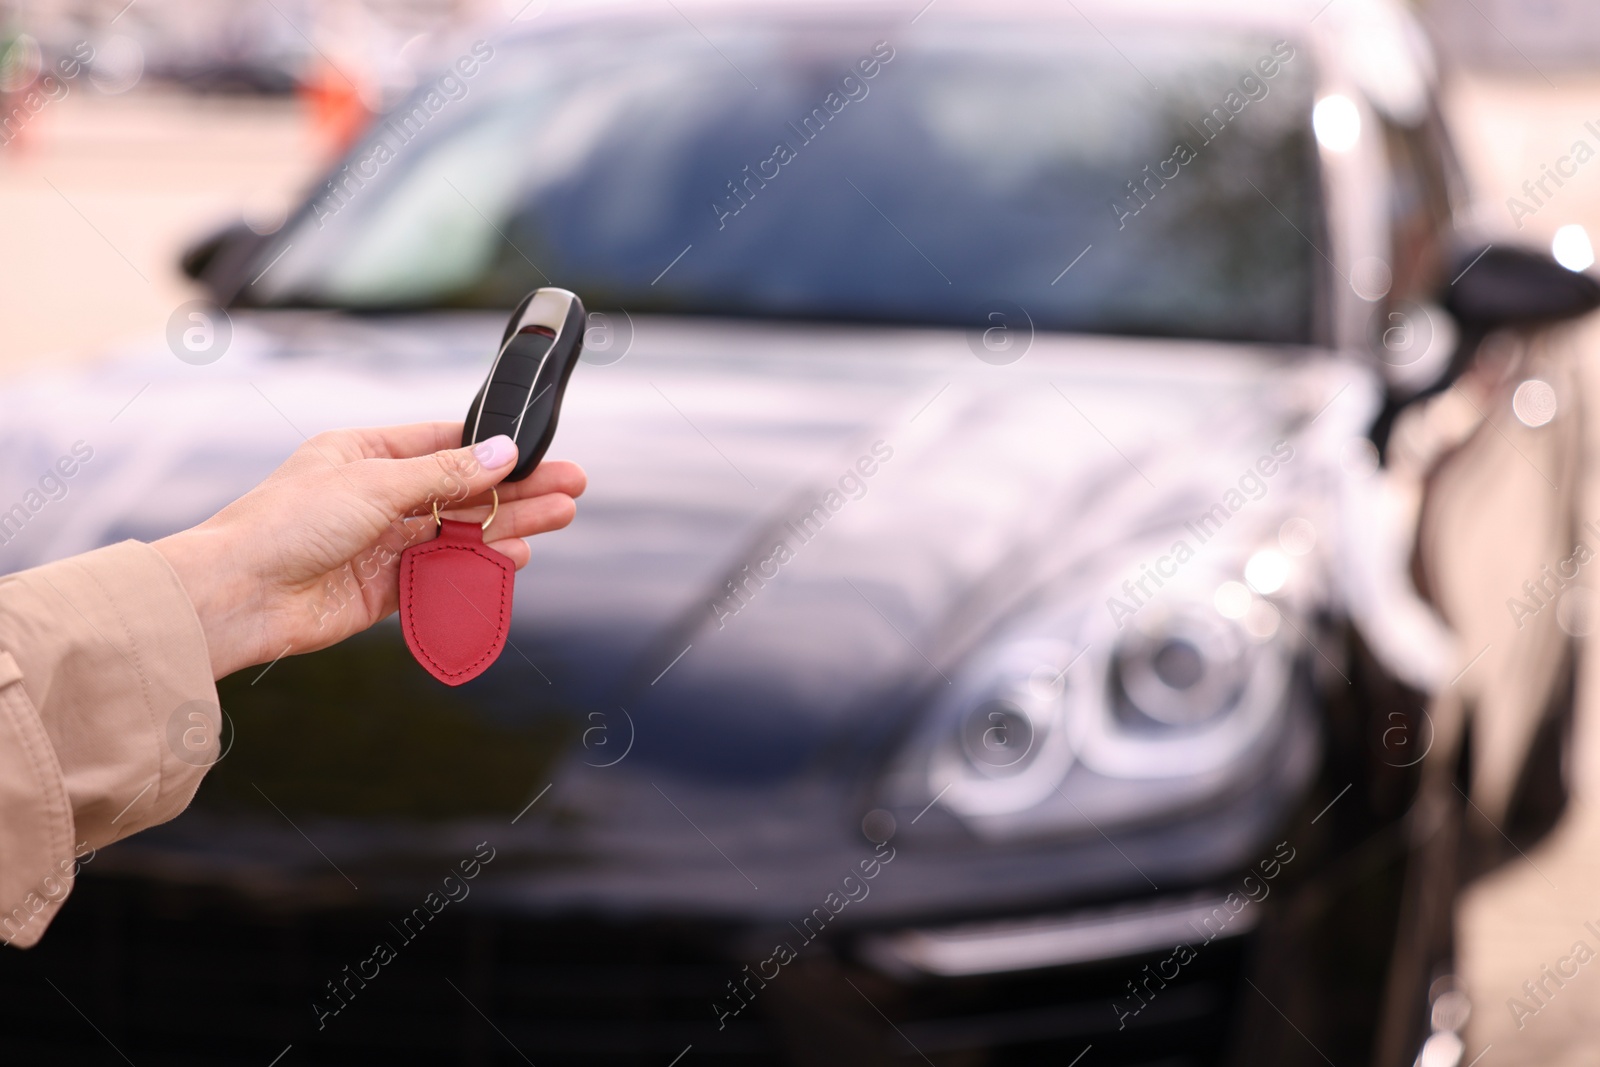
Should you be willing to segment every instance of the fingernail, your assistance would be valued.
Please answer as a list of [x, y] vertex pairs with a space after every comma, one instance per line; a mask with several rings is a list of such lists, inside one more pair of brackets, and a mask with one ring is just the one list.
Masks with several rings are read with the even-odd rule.
[[513, 463], [517, 457], [517, 449], [512, 439], [505, 435], [497, 435], [473, 446], [474, 457], [487, 469], [496, 469]]

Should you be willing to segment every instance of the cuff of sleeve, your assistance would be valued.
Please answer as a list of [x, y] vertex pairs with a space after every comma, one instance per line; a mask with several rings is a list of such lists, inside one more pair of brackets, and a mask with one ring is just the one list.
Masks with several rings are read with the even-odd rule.
[[73, 841], [78, 848], [95, 848], [176, 816], [189, 804], [205, 772], [217, 757], [221, 715], [204, 635], [189, 597], [165, 559], [146, 543], [128, 541], [0, 579], [0, 647], [10, 652], [21, 670], [22, 681], [51, 744], [71, 807]]

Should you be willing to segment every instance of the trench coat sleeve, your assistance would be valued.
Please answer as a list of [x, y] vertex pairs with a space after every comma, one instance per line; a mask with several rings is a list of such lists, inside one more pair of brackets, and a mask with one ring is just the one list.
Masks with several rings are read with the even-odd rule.
[[205, 638], [190, 600], [166, 560], [146, 543], [127, 542], [0, 578], [0, 940], [19, 947], [35, 945], [69, 893], [78, 872], [101, 846], [177, 816], [190, 802], [217, 749], [220, 714]]

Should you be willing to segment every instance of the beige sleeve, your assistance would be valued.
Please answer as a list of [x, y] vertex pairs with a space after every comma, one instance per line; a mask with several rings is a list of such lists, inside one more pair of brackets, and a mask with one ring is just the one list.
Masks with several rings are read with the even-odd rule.
[[35, 944], [69, 892], [78, 869], [101, 846], [174, 817], [188, 805], [216, 750], [220, 713], [204, 635], [187, 595], [165, 559], [147, 544], [129, 541], [0, 579], [0, 940], [23, 948]]

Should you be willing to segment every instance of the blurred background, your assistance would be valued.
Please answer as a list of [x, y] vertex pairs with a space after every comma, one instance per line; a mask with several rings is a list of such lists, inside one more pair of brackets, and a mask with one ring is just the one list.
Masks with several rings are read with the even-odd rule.
[[[91, 360], [123, 343], [160, 336], [174, 307], [201, 294], [177, 266], [182, 250], [199, 235], [239, 220], [269, 233], [338, 152], [479, 23], [540, 17], [546, 0], [76, 0], [0, 3], [0, 164], [0, 373]], [[1547, 247], [1560, 227], [1576, 223], [1600, 233], [1600, 167], [1583, 168], [1548, 208], [1516, 221], [1506, 202], [1600, 118], [1600, 7], [1591, 0], [1433, 0], [1417, 7], [1441, 54], [1446, 112], [1478, 197], [1482, 227]], [[1472, 1046], [1486, 1046], [1484, 1064], [1575, 1064], [1596, 1062], [1592, 1036], [1600, 1030], [1600, 978], [1570, 983], [1536, 1019], [1520, 1029], [1504, 1006], [1543, 965], [1566, 952], [1583, 921], [1600, 921], [1600, 746], [1595, 689], [1586, 683], [1579, 696], [1576, 798], [1554, 834], [1522, 863], [1506, 866], [1472, 889], [1463, 907], [1463, 959], [1475, 1007]], [[75, 58], [82, 66], [35, 111], [22, 103], [52, 69]]]
[[[537, 19], [551, 0], [34, 0], [0, 4], [0, 98], [8, 113], [62, 57], [94, 57], [26, 122], [7, 121], [0, 151], [0, 220], [7, 254], [0, 261], [0, 304], [7, 326], [0, 367], [87, 358], [117, 340], [149, 337], [162, 328], [172, 307], [200, 291], [178, 269], [179, 252], [204, 233], [241, 218], [262, 232], [275, 228], [322, 169], [359, 134], [371, 118], [399, 100], [476, 26]], [[1600, 117], [1600, 9], [1581, 0], [1429, 0], [1416, 5], [1446, 65], [1446, 104], [1489, 231], [1512, 229], [1505, 200], [1569, 146], [1586, 122]], [[1546, 242], [1563, 223], [1593, 223], [1599, 178], [1585, 171], [1572, 180], [1556, 209], [1524, 220], [1517, 236]]]
[[319, 171], [378, 113], [414, 87], [416, 73], [438, 65], [437, 51], [487, 18], [535, 17], [546, 4], [481, 0], [396, 0], [392, 2], [120, 0], [114, 3], [21, 3], [0, 5], [0, 37], [5, 43], [0, 92], [8, 113], [63, 56], [94, 55], [81, 76], [63, 81], [65, 91], [23, 122], [7, 126], [0, 161], [5, 256], [0, 265], [0, 309], [9, 324], [0, 363], [11, 368], [37, 360], [83, 358], [111, 342], [159, 333], [170, 309], [193, 293], [177, 267], [179, 251], [208, 229], [244, 218], [264, 231], [275, 226]]

